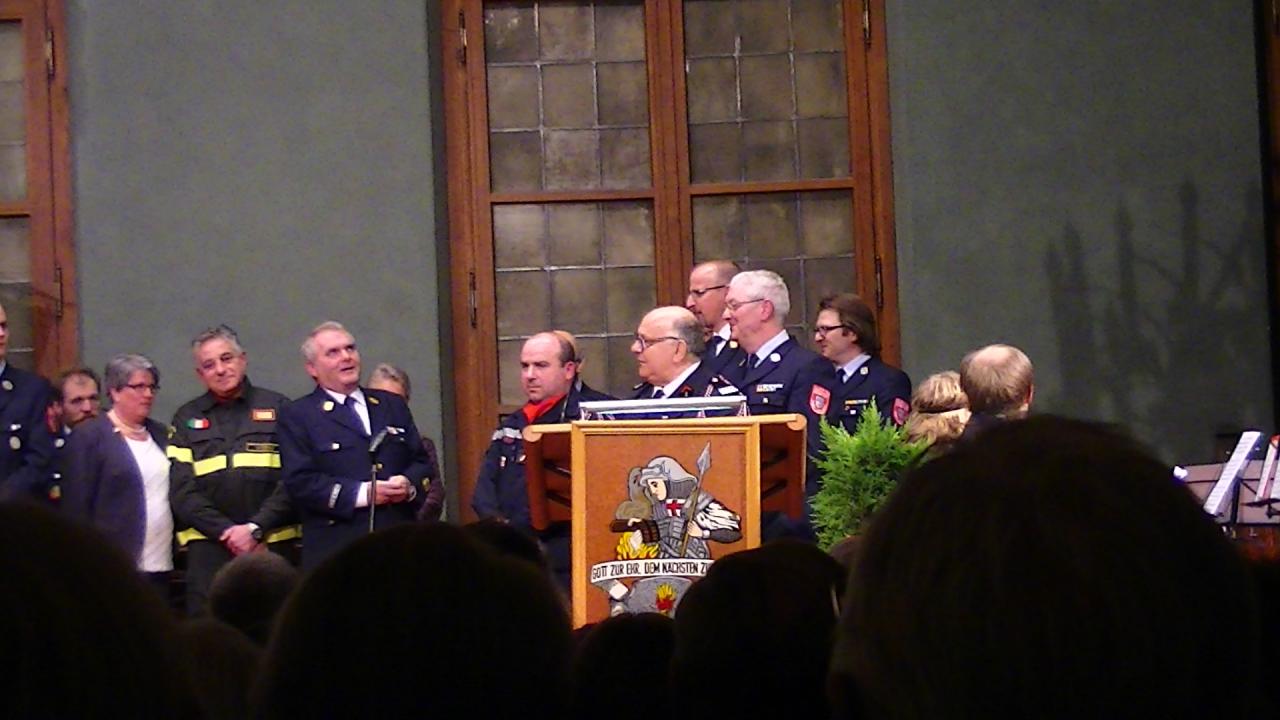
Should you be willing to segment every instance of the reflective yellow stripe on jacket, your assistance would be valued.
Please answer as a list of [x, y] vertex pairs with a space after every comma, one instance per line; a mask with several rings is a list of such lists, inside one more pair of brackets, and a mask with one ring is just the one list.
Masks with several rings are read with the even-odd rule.
[[[193, 465], [193, 475], [199, 477], [228, 469], [228, 459], [226, 455], [220, 455], [196, 461], [193, 457], [192, 451], [188, 448], [169, 446], [166, 453], [170, 459], [180, 462], [184, 462]], [[278, 453], [235, 453], [230, 456], [230, 468], [245, 468], [252, 467], [277, 469], [281, 467], [280, 457]]]
[[[269, 544], [299, 538], [302, 534], [300, 525], [291, 525], [274, 530], [265, 536], [265, 542]], [[177, 533], [177, 539], [180, 546], [184, 546], [191, 541], [209, 539], [202, 533], [194, 528], [188, 528]]]

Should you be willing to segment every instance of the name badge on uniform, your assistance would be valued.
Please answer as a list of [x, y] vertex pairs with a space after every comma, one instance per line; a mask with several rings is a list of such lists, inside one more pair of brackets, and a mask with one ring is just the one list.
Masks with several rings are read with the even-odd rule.
[[274, 408], [256, 408], [252, 410], [251, 417], [253, 422], [274, 422], [276, 419], [276, 412]]
[[186, 423], [188, 428], [196, 430], [204, 430], [209, 428], [211, 423], [207, 418], [189, 418]]
[[784, 383], [761, 383], [756, 386], [755, 391], [759, 393], [763, 393], [776, 392], [784, 387]]

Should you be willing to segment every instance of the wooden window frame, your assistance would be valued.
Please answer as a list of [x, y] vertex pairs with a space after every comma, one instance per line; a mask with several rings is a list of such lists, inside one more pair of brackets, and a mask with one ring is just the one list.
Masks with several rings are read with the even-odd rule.
[[[454, 393], [460, 502], [464, 520], [473, 518], [469, 499], [498, 414], [496, 305], [491, 210], [494, 204], [638, 200], [653, 202], [656, 295], [659, 304], [683, 304], [688, 273], [693, 263], [692, 200], [700, 196], [819, 190], [847, 190], [853, 196], [854, 290], [876, 305], [883, 357], [892, 364], [901, 362], [893, 216], [892, 179], [884, 0], [842, 0], [845, 22], [851, 175], [839, 179], [692, 184], [690, 174], [684, 77], [682, 3], [678, 0], [643, 0], [649, 88], [652, 190], [492, 193], [489, 178], [487, 103], [483, 27], [484, 0], [443, 0], [441, 14], [451, 299], [454, 381], [468, 390]], [[656, 171], [659, 167], [678, 168], [676, 173]]]
[[29, 217], [30, 274], [36, 371], [48, 377], [78, 361], [76, 279], [72, 234], [69, 116], [65, 47], [65, 12], [62, 0], [0, 0], [0, 20], [23, 22], [26, 76], [26, 144], [27, 200], [0, 204], [0, 217]]

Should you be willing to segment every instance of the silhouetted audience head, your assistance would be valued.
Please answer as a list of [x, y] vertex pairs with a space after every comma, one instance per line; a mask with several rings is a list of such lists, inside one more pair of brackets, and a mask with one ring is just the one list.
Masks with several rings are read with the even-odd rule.
[[1252, 712], [1257, 685], [1257, 613], [1242, 561], [1220, 531], [1166, 467], [1131, 440], [1101, 425], [1043, 416], [998, 426], [909, 473], [878, 512], [864, 539], [850, 584], [833, 662], [832, 695], [842, 718], [1090, 717], [1243, 717]]
[[673, 716], [669, 692], [665, 682], [665, 674], [674, 650], [674, 625], [669, 617], [655, 613], [621, 615], [609, 618], [592, 627], [576, 652], [573, 665], [573, 717], [587, 719], [606, 715], [612, 720], [648, 720]]
[[138, 576], [133, 564], [100, 534], [35, 506], [0, 505], [0, 668], [0, 716], [15, 717], [115, 718], [120, 717], [197, 717], [196, 705], [183, 676], [173, 621], [157, 593]]
[[519, 559], [530, 563], [543, 573], [550, 573], [550, 565], [543, 548], [532, 535], [496, 518], [486, 518], [463, 526], [463, 530], [472, 538], [500, 556]]
[[282, 613], [268, 652], [259, 689], [259, 718], [358, 717], [400, 716], [414, 710], [423, 716], [561, 718], [568, 705], [569, 621], [551, 582], [526, 562], [497, 556], [458, 528], [444, 524], [398, 526], [361, 538], [306, 576]]
[[717, 559], [705, 576], [688, 590], [676, 610], [676, 647], [671, 666], [672, 703], [681, 716], [770, 717], [827, 718], [824, 690], [840, 596], [846, 574], [836, 561], [813, 545], [792, 541], [782, 541]]
[[250, 712], [250, 693], [258, 672], [262, 650], [238, 630], [218, 620], [206, 617], [187, 621], [179, 626], [178, 639], [183, 651], [183, 663], [204, 720], [238, 720], [248, 717]]
[[239, 630], [260, 646], [266, 646], [275, 617], [299, 581], [299, 571], [280, 555], [267, 551], [239, 555], [218, 570], [211, 583], [209, 593], [210, 613], [217, 619]]
[[967, 397], [961, 387], [959, 373], [955, 371], [945, 371], [931, 375], [917, 385], [912, 394], [911, 411], [905, 424], [907, 438], [912, 441], [924, 441], [937, 451], [944, 450], [961, 437], [970, 414]]

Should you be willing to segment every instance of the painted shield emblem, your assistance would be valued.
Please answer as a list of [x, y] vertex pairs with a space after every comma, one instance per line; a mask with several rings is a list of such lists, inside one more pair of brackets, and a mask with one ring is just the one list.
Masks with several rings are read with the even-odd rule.
[[830, 404], [831, 394], [829, 390], [819, 385], [814, 384], [811, 388], [811, 392], [809, 398], [809, 404], [810, 410], [819, 415], [825, 414]]
[[892, 409], [892, 418], [894, 423], [899, 426], [905, 423], [909, 413], [910, 407], [908, 403], [903, 398], [895, 398]]

